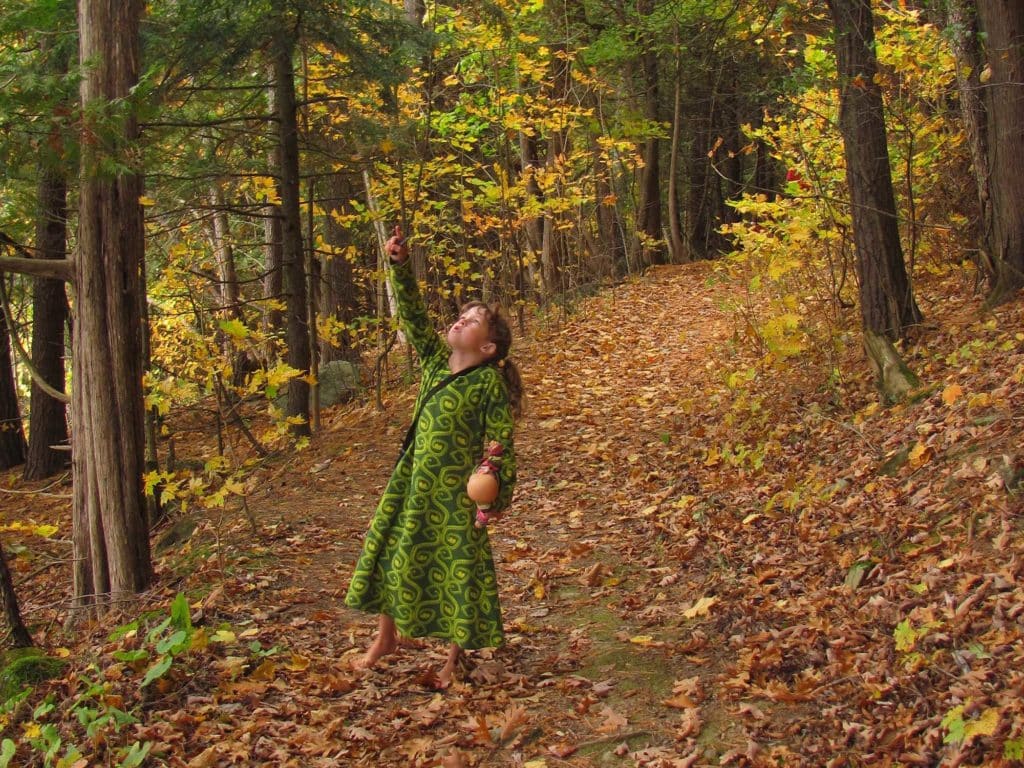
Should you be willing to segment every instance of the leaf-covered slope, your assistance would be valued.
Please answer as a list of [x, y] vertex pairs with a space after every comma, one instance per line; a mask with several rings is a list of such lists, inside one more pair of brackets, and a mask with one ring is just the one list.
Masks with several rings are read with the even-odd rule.
[[[528, 389], [527, 413], [517, 432], [521, 483], [513, 512], [493, 531], [509, 644], [499, 651], [474, 653], [460, 681], [442, 695], [430, 689], [431, 673], [443, 660], [439, 646], [404, 647], [373, 673], [354, 673], [349, 666], [370, 640], [375, 619], [346, 610], [341, 601], [366, 523], [394, 459], [411, 403], [411, 389], [395, 396], [384, 414], [353, 405], [332, 411], [310, 449], [264, 473], [247, 500], [262, 536], [254, 540], [242, 512], [204, 513], [192, 542], [162, 559], [160, 605], [178, 589], [195, 596], [192, 614], [201, 640], [151, 685], [139, 688], [148, 665], [125, 662], [142, 636], [84, 644], [70, 655], [80, 661], [53, 690], [63, 698], [65, 736], [78, 734], [70, 708], [85, 664], [93, 660], [112, 700], [139, 718], [108, 742], [152, 741], [151, 756], [173, 765], [643, 765], [1010, 765], [1024, 741], [1022, 569], [1020, 416], [1024, 387], [1024, 311], [1019, 303], [977, 320], [979, 299], [936, 301], [907, 358], [927, 386], [911, 404], [879, 409], [858, 350], [839, 359], [842, 376], [820, 377], [809, 356], [782, 370], [762, 368], [740, 322], [722, 310], [732, 290], [707, 263], [662, 269], [582, 302], [568, 320], [544, 322], [515, 348]], [[25, 601], [36, 624], [45, 611], [44, 575], [23, 568]], [[31, 726], [24, 710], [8, 730]], [[956, 296], [950, 286], [935, 286], [935, 295]], [[38, 639], [57, 644], [53, 626]]]

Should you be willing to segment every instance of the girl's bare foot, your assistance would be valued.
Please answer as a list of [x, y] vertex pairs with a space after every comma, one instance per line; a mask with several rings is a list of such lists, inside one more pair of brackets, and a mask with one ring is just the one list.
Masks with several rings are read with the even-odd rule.
[[378, 661], [383, 657], [395, 651], [398, 645], [397, 636], [392, 634], [388, 635], [378, 635], [368, 649], [363, 658], [353, 662], [352, 667], [357, 670], [369, 669], [375, 666]]
[[371, 645], [362, 659], [353, 662], [352, 668], [358, 670], [370, 669], [384, 656], [394, 652], [398, 645], [398, 634], [394, 620], [386, 614], [381, 614], [378, 621], [378, 631], [374, 641]]
[[448, 656], [444, 665], [437, 675], [437, 689], [444, 690], [450, 686], [454, 678], [456, 669], [462, 656], [461, 648], [453, 643], [450, 647]]

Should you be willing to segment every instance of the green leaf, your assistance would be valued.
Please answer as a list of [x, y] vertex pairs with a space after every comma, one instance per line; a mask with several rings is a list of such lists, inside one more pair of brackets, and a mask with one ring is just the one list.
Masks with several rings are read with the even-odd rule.
[[117, 651], [112, 654], [115, 660], [130, 663], [147, 660], [150, 654], [146, 649], [138, 649], [138, 650], [126, 651]]
[[149, 669], [139, 687], [145, 687], [155, 680], [163, 676], [170, 668], [173, 662], [173, 657], [167, 654], [158, 662]]
[[168, 654], [173, 655], [179, 652], [187, 644], [188, 634], [183, 630], [177, 630], [170, 636], [160, 641], [156, 646], [157, 652], [161, 654]]
[[171, 622], [174, 627], [189, 633], [193, 628], [191, 622], [189, 603], [182, 593], [178, 593], [171, 606]]
[[[1024, 739], [1007, 739], [1004, 743], [1004, 757], [1008, 760], [1024, 760]], [[0, 764], [0, 768], [2, 768], [2, 764]]]
[[964, 705], [959, 705], [947, 713], [941, 722], [941, 726], [949, 731], [943, 739], [943, 743], [948, 744], [959, 744], [963, 742], [965, 735], [965, 723], [963, 719], [963, 715]]
[[250, 334], [250, 329], [237, 319], [223, 320], [219, 322], [219, 327], [226, 333], [234, 339], [240, 340], [247, 338]]
[[902, 652], [910, 652], [914, 647], [915, 643], [919, 636], [918, 632], [910, 625], [909, 619], [905, 619], [894, 629], [894, 637], [896, 649]]
[[127, 753], [120, 764], [121, 768], [135, 768], [143, 763], [153, 744], [148, 741], [142, 744], [136, 740], [127, 751]]
[[14, 756], [16, 751], [16, 747], [13, 741], [6, 737], [0, 744], [0, 768], [8, 768], [10, 762]]

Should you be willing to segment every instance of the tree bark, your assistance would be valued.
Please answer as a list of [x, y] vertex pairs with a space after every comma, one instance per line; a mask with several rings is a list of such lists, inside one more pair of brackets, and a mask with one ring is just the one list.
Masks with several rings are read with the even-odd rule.
[[[65, 392], [65, 332], [69, 311], [64, 281], [36, 278], [33, 292], [33, 328], [31, 353], [33, 367], [48, 385], [59, 392]], [[68, 453], [52, 448], [68, 441], [66, 404], [50, 396], [33, 380], [30, 397], [30, 437], [24, 473], [25, 480], [38, 480], [54, 474], [66, 465]], [[36, 245], [38, 257], [44, 259], [65, 259], [67, 243], [67, 183], [62, 171], [41, 169], [39, 184], [39, 210], [36, 227]]]
[[[545, 300], [551, 300], [562, 289], [562, 272], [566, 257], [567, 247], [565, 233], [559, 224], [565, 214], [549, 211], [543, 219], [541, 247], [541, 275], [544, 287]], [[570, 150], [568, 131], [561, 126], [550, 131], [545, 164], [550, 177], [555, 179], [555, 197], [560, 197], [564, 186], [559, 179], [566, 171], [564, 166]], [[564, 55], [566, 46], [562, 43], [552, 44], [551, 67], [551, 98], [554, 103], [564, 103], [568, 101], [571, 87], [569, 58]]]
[[[73, 335], [73, 517], [75, 605], [95, 605], [108, 594], [115, 602], [148, 587], [152, 575], [142, 482], [143, 453], [142, 330], [139, 313], [144, 240], [141, 175], [130, 165], [139, 130], [133, 114], [107, 115], [110, 103], [130, 104], [139, 74], [139, 25], [143, 0], [79, 0], [80, 62], [87, 63], [80, 89], [83, 115], [102, 114], [103, 126], [84, 125], [79, 211], [78, 256], [75, 260], [75, 331]], [[113, 156], [120, 169], [113, 174], [103, 166]]]
[[828, 0], [836, 31], [836, 53], [840, 85], [840, 126], [844, 141], [848, 185], [852, 203], [852, 218], [857, 268], [860, 281], [861, 313], [864, 329], [892, 341], [902, 338], [909, 327], [923, 319], [913, 296], [905, 267], [898, 229], [881, 93], [875, 79], [877, 64], [874, 51], [873, 16], [869, 0]]
[[1009, 300], [1024, 284], [1024, 4], [1017, 0], [978, 0], [978, 14], [985, 41], [988, 65], [992, 74], [985, 92], [988, 115], [988, 169], [990, 176], [993, 227], [991, 244], [995, 277], [988, 299], [990, 305]]
[[[640, 197], [637, 228], [642, 237], [640, 248], [641, 262], [646, 265], [663, 261], [661, 206], [660, 142], [656, 136], [651, 135], [645, 140], [643, 153], [644, 165], [641, 172]], [[641, 55], [640, 66], [643, 82], [644, 104], [644, 114], [649, 124], [655, 125], [660, 119], [658, 56], [652, 40], [645, 39], [640, 42], [644, 51]], [[654, 12], [653, 0], [639, 0], [638, 11], [643, 16], [649, 16]]]
[[22, 464], [25, 460], [26, 447], [23, 428], [17, 396], [7, 322], [4, 318], [0, 324], [0, 469], [7, 469]]
[[[282, 270], [283, 250], [282, 214], [280, 206], [276, 204], [268, 204], [263, 208], [264, 222], [264, 265], [263, 296], [266, 301], [279, 302], [283, 294]], [[284, 313], [279, 309], [266, 306], [263, 313], [263, 331], [271, 339], [279, 334], [284, 327]], [[268, 175], [278, 178], [280, 174], [277, 146], [267, 154]], [[269, 114], [276, 114], [275, 86], [271, 85], [267, 92]], [[266, 364], [271, 365], [275, 356], [275, 343], [270, 339], [265, 350]], [[269, 75], [272, 83], [275, 78], [275, 70], [272, 64], [269, 68]]]
[[[345, 252], [353, 243], [348, 231], [337, 223], [332, 214], [348, 207], [349, 201], [358, 197], [358, 190], [353, 186], [351, 178], [335, 173], [329, 179], [329, 189], [325, 207], [329, 212], [325, 222], [325, 239], [335, 252], [323, 261], [321, 314], [325, 317], [331, 317], [346, 325], [352, 322], [359, 313], [359, 298], [354, 280], [353, 265]], [[346, 334], [339, 339], [321, 341], [321, 362], [327, 363], [337, 360], [344, 360], [358, 364], [360, 355], [352, 346], [350, 337]]]
[[956, 73], [959, 92], [960, 109], [970, 153], [979, 202], [979, 218], [977, 230], [979, 256], [977, 262], [992, 284], [996, 279], [996, 270], [992, 256], [992, 240], [994, 228], [988, 160], [987, 116], [979, 77], [984, 67], [984, 61], [978, 38], [979, 30], [976, 10], [971, 0], [947, 0], [947, 29], [952, 48], [957, 60]]
[[12, 646], [16, 648], [26, 648], [34, 645], [30, 634], [24, 624], [14, 588], [12, 576], [7, 563], [6, 556], [3, 551], [3, 544], [0, 540], [0, 607], [10, 630]]
[[310, 369], [310, 353], [307, 323], [307, 293], [301, 225], [298, 135], [293, 59], [295, 40], [282, 29], [274, 36], [273, 61], [275, 73], [275, 103], [278, 133], [277, 138], [282, 230], [282, 264], [283, 290], [287, 307], [286, 338], [288, 347], [287, 360], [289, 366], [302, 373], [289, 382], [286, 415], [299, 421], [290, 425], [291, 433], [297, 437], [310, 435], [310, 385], [306, 377]]

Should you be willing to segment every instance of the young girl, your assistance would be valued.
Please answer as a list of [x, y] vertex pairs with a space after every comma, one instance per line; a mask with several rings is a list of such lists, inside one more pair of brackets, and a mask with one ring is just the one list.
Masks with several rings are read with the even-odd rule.
[[504, 640], [493, 560], [486, 527], [475, 527], [475, 507], [466, 494], [466, 483], [483, 456], [484, 447], [495, 441], [504, 449], [495, 461], [500, 490], [488, 517], [493, 522], [511, 501], [516, 474], [513, 444], [513, 418], [520, 406], [521, 386], [518, 371], [507, 357], [511, 343], [510, 325], [498, 311], [478, 302], [467, 305], [447, 334], [447, 346], [432, 328], [407, 259], [409, 253], [397, 229], [385, 247], [393, 262], [391, 276], [403, 330], [421, 359], [422, 377], [413, 426], [373, 518], [345, 600], [347, 606], [379, 614], [377, 636], [356, 668], [368, 668], [397, 647], [398, 637], [437, 637], [450, 642], [446, 664], [437, 675], [439, 687], [449, 686], [462, 650], [499, 646]]

